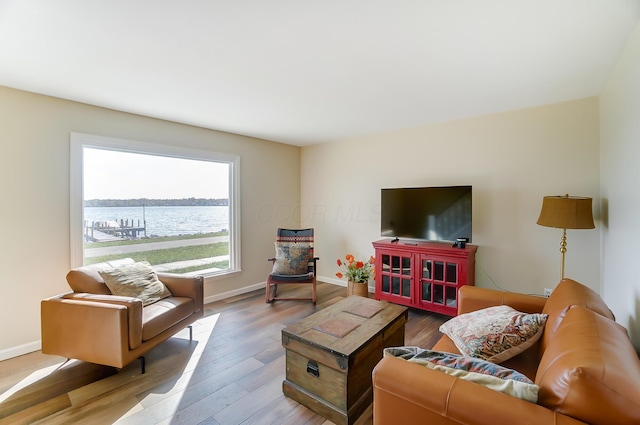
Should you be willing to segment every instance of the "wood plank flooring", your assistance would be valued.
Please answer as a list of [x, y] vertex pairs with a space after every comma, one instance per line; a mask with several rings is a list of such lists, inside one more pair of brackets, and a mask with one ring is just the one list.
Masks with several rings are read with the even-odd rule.
[[[330, 425], [329, 421], [282, 394], [285, 365], [285, 353], [280, 341], [282, 328], [346, 297], [346, 288], [325, 283], [318, 283], [318, 305], [305, 301], [278, 301], [272, 304], [264, 304], [264, 291], [256, 291], [206, 305], [205, 317], [194, 324], [192, 342], [186, 329], [147, 353], [146, 375], [141, 374], [139, 362], [133, 362], [121, 370], [47, 355], [37, 352], [0, 362], [0, 424], [173, 424], [223, 425], [232, 424], [307, 424]], [[405, 344], [430, 348], [439, 338], [438, 326], [449, 317], [411, 309], [405, 332]], [[370, 408], [357, 420], [357, 425], [372, 425]], [[309, 288], [283, 288], [293, 294]]]

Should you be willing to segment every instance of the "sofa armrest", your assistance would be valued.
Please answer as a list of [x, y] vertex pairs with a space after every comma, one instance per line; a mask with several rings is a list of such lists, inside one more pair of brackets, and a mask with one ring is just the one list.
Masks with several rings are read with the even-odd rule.
[[129, 328], [127, 306], [122, 304], [78, 299], [67, 299], [62, 296], [43, 300], [41, 304], [41, 326], [42, 348], [43, 353], [78, 359], [95, 363], [117, 367], [123, 367], [125, 363], [125, 355], [129, 350], [128, 332]]
[[173, 296], [190, 298], [194, 300], [194, 304], [195, 312], [203, 312], [204, 299], [203, 292], [203, 276], [187, 276], [171, 273], [157, 273], [158, 277], [161, 282], [165, 284]]
[[417, 424], [464, 424], [485, 425], [525, 423], [532, 425], [577, 425], [583, 423], [543, 407], [487, 388], [399, 358], [385, 357], [375, 367], [373, 373], [373, 421], [374, 425]]
[[458, 303], [458, 314], [467, 313], [485, 308], [500, 305], [507, 305], [519, 311], [527, 313], [540, 313], [545, 305], [547, 298], [539, 296], [482, 288], [466, 285], [459, 288]]

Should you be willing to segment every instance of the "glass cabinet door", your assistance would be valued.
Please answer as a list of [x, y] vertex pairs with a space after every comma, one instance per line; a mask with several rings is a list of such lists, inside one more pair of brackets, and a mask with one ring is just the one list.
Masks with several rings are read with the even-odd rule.
[[451, 307], [457, 307], [457, 287], [459, 276], [457, 263], [438, 259], [425, 255], [421, 255], [420, 260], [421, 270], [419, 287], [419, 297], [421, 303], [434, 304]]
[[409, 298], [411, 297], [412, 265], [411, 255], [393, 254], [382, 254], [381, 258], [382, 262], [380, 271], [382, 280], [382, 292], [387, 294]]
[[431, 282], [433, 274], [433, 260], [426, 258], [421, 258], [421, 266], [420, 287], [421, 285], [420, 297], [421, 301], [426, 302], [432, 302], [432, 284]]

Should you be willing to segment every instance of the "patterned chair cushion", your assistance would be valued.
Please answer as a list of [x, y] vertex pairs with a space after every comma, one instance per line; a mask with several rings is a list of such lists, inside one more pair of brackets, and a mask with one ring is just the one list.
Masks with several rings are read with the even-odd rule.
[[308, 264], [313, 256], [313, 249], [309, 244], [303, 243], [275, 242], [276, 255], [276, 259], [273, 266], [272, 274], [279, 275], [300, 275], [308, 273]]

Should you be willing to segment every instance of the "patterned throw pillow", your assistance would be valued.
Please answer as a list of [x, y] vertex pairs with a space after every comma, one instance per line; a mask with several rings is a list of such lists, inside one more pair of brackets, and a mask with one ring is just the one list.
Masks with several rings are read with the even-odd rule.
[[281, 242], [275, 242], [276, 255], [272, 273], [282, 275], [295, 275], [306, 274], [308, 271], [308, 264], [313, 255], [313, 250], [310, 245], [301, 243]]
[[150, 265], [147, 261], [141, 261], [136, 263], [124, 265], [114, 268], [101, 270], [98, 272], [114, 295], [124, 296], [138, 298], [142, 300], [144, 307], [172, 295], [165, 285], [160, 281]]
[[453, 318], [441, 325], [439, 331], [450, 337], [460, 352], [468, 356], [476, 357], [495, 363], [499, 363], [513, 357], [534, 345], [541, 336], [547, 319], [547, 314], [529, 314], [520, 312], [506, 305], [501, 305], [463, 314]]
[[418, 347], [393, 347], [384, 349], [384, 356], [393, 356], [437, 370], [464, 380], [482, 385], [490, 389], [510, 395], [534, 403], [538, 400], [539, 387], [532, 381], [524, 375], [516, 371], [480, 359], [449, 353], [428, 350], [424, 350]]

